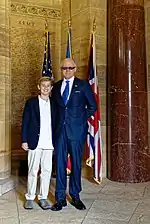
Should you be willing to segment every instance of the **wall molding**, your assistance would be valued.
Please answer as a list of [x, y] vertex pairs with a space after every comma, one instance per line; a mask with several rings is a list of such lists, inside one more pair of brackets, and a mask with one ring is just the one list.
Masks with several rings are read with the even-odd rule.
[[42, 17], [60, 19], [61, 17], [61, 10], [52, 8], [50, 8], [39, 6], [28, 5], [24, 4], [12, 3], [11, 6], [11, 13], [18, 14], [28, 15]]

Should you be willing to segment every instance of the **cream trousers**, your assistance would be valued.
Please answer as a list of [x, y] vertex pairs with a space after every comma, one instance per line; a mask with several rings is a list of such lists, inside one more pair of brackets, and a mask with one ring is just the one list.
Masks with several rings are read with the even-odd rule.
[[38, 172], [40, 167], [40, 191], [38, 195], [38, 200], [43, 199], [47, 199], [48, 194], [49, 190], [50, 180], [52, 169], [52, 160], [53, 150], [49, 149], [50, 150], [36, 148], [35, 150], [29, 150], [28, 153], [28, 178], [27, 189], [27, 193], [25, 194], [26, 200], [34, 200], [36, 196], [37, 180]]

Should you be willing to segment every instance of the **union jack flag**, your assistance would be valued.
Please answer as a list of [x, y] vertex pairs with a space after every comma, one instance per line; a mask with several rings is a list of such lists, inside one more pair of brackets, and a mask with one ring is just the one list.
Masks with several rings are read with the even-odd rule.
[[45, 33], [45, 43], [44, 56], [43, 67], [42, 72], [42, 76], [47, 76], [51, 78], [49, 79], [53, 79], [52, 66], [51, 60], [50, 47], [50, 34], [48, 30], [46, 28]]
[[102, 179], [102, 145], [101, 130], [100, 111], [99, 93], [98, 88], [98, 81], [96, 71], [96, 49], [95, 36], [95, 32], [92, 32], [91, 43], [90, 47], [89, 66], [88, 72], [89, 78], [89, 82], [93, 90], [97, 105], [97, 110], [92, 117], [88, 119], [88, 124], [89, 126], [87, 139], [86, 146], [86, 164], [94, 169], [93, 176], [95, 181], [100, 184], [100, 183]]

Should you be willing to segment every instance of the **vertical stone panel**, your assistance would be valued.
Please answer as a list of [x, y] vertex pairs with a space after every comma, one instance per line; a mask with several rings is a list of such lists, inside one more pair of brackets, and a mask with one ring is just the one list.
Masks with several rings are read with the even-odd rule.
[[10, 66], [10, 58], [9, 31], [9, 4], [8, 0], [4, 1], [1, 1], [0, 4], [0, 114], [1, 112], [0, 121], [0, 179], [6, 179], [10, 177], [11, 167], [11, 154], [10, 137], [11, 139], [10, 132], [10, 123], [11, 125], [10, 116], [11, 105], [10, 96], [11, 91]]

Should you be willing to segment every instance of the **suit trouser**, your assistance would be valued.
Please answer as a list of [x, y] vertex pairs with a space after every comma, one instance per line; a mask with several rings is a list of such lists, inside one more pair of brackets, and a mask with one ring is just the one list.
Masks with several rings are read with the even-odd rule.
[[69, 183], [69, 193], [72, 198], [80, 199], [79, 198], [79, 194], [81, 190], [81, 163], [82, 159], [83, 145], [84, 147], [83, 141], [78, 140], [76, 141], [68, 139], [65, 128], [64, 128], [56, 142], [55, 146], [56, 158], [56, 189], [55, 193], [56, 201], [58, 201], [66, 199], [67, 176], [67, 170], [66, 172], [67, 165], [67, 161], [68, 153], [70, 153], [71, 167], [71, 173]]
[[40, 167], [40, 191], [38, 196], [38, 200], [43, 199], [47, 199], [48, 194], [49, 190], [50, 179], [52, 170], [52, 160], [53, 150], [48, 150], [36, 148], [35, 150], [29, 150], [28, 153], [28, 177], [27, 192], [25, 195], [25, 196], [27, 200], [34, 200], [36, 196], [37, 181], [37, 177], [39, 169]]

